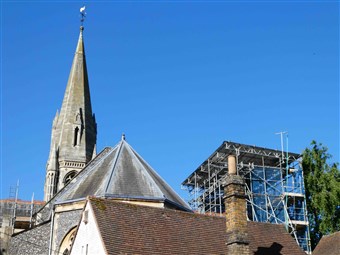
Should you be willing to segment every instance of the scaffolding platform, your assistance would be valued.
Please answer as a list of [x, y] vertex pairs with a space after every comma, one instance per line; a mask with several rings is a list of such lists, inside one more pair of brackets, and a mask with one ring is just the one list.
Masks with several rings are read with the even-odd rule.
[[223, 189], [222, 184], [224, 179], [228, 173], [228, 155], [236, 155], [237, 173], [245, 179], [245, 190], [247, 197], [247, 203], [248, 219], [252, 221], [265, 222], [276, 224], [284, 224], [287, 230], [295, 239], [300, 246], [309, 255], [311, 251], [305, 194], [303, 179], [303, 173], [301, 165], [301, 155], [296, 153], [286, 152], [255, 146], [225, 141], [216, 151], [182, 182], [182, 187], [188, 191], [191, 199], [189, 203], [193, 210], [199, 213], [206, 214], [223, 214], [225, 211], [225, 206], [223, 202]]

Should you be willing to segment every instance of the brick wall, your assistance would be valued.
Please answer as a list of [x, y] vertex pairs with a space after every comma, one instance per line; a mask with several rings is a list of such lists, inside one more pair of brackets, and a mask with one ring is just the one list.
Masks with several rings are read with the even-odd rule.
[[226, 233], [227, 239], [226, 243], [227, 247], [228, 255], [246, 255], [250, 254], [249, 249], [249, 243], [247, 227], [246, 204], [245, 194], [244, 187], [244, 182], [241, 176], [235, 175], [230, 175], [225, 179], [224, 199], [226, 211], [225, 210], [226, 218]]

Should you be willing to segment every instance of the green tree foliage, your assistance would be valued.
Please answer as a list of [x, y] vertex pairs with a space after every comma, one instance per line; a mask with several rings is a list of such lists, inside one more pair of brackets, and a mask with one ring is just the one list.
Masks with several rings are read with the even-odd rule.
[[312, 141], [311, 148], [306, 148], [303, 153], [303, 159], [302, 163], [304, 174], [307, 207], [310, 226], [311, 242], [312, 248], [313, 250], [323, 235], [332, 233], [340, 230], [340, 172], [338, 168], [338, 163], [329, 164], [328, 162], [331, 157], [326, 148], [322, 144]]

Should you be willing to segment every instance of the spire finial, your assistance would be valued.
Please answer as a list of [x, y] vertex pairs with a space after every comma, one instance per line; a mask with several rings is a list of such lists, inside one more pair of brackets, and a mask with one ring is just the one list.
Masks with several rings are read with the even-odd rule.
[[85, 4], [84, 6], [80, 8], [80, 9], [81, 20], [80, 18], [81, 26], [80, 28], [82, 32], [84, 28], [83, 25], [83, 24], [85, 20], [86, 15], [85, 8], [86, 10]]
[[125, 141], [125, 134], [123, 132], [122, 135], [121, 139]]

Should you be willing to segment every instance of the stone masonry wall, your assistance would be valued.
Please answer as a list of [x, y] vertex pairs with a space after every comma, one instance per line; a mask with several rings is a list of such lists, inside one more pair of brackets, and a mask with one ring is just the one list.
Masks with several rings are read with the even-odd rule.
[[48, 254], [49, 243], [50, 231], [50, 222], [43, 224], [32, 229], [27, 231], [22, 232], [12, 237], [10, 243], [9, 250], [9, 254], [14, 255], [43, 255]]
[[[60, 245], [64, 238], [67, 233], [73, 228], [78, 225], [79, 222], [81, 217], [82, 210], [71, 210], [73, 211], [68, 211], [64, 212], [56, 213], [54, 223], [55, 228], [54, 228], [53, 249], [57, 252], [58, 252]], [[53, 253], [56, 254], [58, 253]]]

